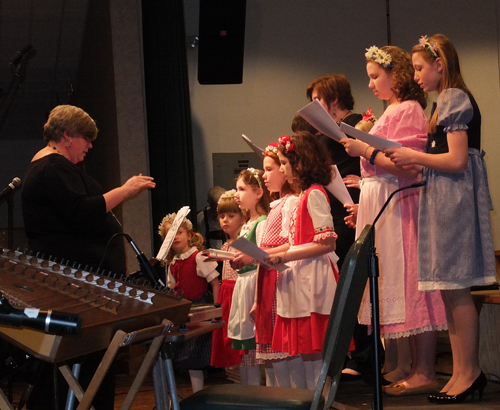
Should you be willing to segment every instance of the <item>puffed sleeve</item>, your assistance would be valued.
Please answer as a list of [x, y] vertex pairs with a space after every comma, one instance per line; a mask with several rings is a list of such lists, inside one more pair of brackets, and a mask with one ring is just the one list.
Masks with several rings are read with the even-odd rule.
[[473, 108], [468, 95], [464, 91], [454, 88], [443, 90], [439, 95], [437, 103], [438, 117], [438, 125], [443, 126], [445, 133], [460, 130], [468, 130], [467, 124], [473, 119]]
[[265, 220], [260, 222], [259, 222], [256, 228], [256, 245], [260, 247], [261, 242], [264, 235], [265, 227], [266, 225]]
[[315, 189], [310, 192], [307, 204], [308, 212], [312, 219], [314, 228], [315, 229], [314, 242], [321, 242], [328, 238], [335, 237], [335, 233], [333, 224], [333, 220], [330, 211], [330, 207], [326, 195], [320, 190]]
[[205, 261], [206, 257], [199, 252], [196, 256], [197, 275], [204, 278], [209, 282], [216, 278], [219, 274], [216, 269], [217, 267], [217, 261]]
[[293, 195], [288, 198], [283, 206], [282, 211], [282, 223], [281, 230], [279, 236], [286, 238], [288, 238], [289, 234], [289, 227], [292, 213], [298, 201], [298, 196]]

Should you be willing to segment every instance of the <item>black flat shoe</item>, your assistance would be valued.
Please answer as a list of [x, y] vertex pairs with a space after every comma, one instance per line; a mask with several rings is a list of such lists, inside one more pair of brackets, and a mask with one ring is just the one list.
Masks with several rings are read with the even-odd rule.
[[444, 393], [436, 396], [434, 403], [439, 404], [451, 404], [460, 403], [464, 402], [469, 395], [471, 395], [473, 400], [476, 389], [479, 393], [479, 401], [481, 401], [484, 388], [487, 384], [487, 379], [483, 372], [481, 372], [477, 379], [473, 382], [471, 386], [463, 392], [459, 394], [455, 395], [449, 395]]

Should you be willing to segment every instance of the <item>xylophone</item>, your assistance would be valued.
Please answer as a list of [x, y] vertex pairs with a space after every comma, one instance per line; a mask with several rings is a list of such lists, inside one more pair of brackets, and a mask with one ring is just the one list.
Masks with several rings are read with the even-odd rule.
[[132, 332], [160, 324], [166, 318], [175, 325], [187, 322], [191, 306], [191, 302], [182, 298], [175, 292], [167, 288], [159, 289], [146, 286], [145, 281], [132, 282], [123, 277], [118, 279], [99, 275], [82, 269], [43, 259], [17, 251], [0, 249], [0, 290], [13, 306], [17, 308], [29, 307], [44, 310], [52, 309], [81, 315], [82, 319], [81, 331], [76, 335], [55, 336], [35, 329], [15, 327], [0, 324], [0, 336], [33, 356], [48, 362], [57, 363], [107, 348], [116, 331]]

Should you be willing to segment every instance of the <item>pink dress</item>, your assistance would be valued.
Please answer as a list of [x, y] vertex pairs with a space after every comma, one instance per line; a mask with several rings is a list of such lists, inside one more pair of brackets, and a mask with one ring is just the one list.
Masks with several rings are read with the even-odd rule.
[[[417, 254], [418, 215], [420, 188], [403, 190], [393, 198], [376, 225], [375, 245], [379, 260], [379, 291], [381, 335], [386, 338], [399, 338], [433, 330], [446, 330], [446, 320], [444, 306], [439, 292], [429, 293], [418, 291], [417, 266]], [[420, 151], [424, 151], [427, 135], [427, 121], [424, 111], [417, 101], [405, 101], [383, 114], [373, 127], [370, 133], [386, 139], [399, 142], [404, 146]], [[367, 224], [372, 224], [376, 216], [391, 193], [397, 189], [419, 181], [420, 177], [413, 179], [397, 177], [361, 158], [362, 180], [356, 231], [357, 237]], [[369, 289], [367, 285], [360, 309], [359, 320], [361, 324], [371, 325]]]
[[[321, 352], [335, 292], [338, 275], [336, 263], [338, 258], [334, 251], [319, 257], [288, 262], [289, 268], [279, 274], [277, 297], [277, 316], [271, 349], [288, 353], [289, 355], [306, 354]], [[313, 185], [299, 196], [299, 201], [292, 214], [289, 236], [290, 250], [305, 248], [335, 235], [328, 199], [324, 187], [317, 185]]]
[[[277, 305], [276, 288], [278, 273], [275, 269], [270, 268], [260, 265], [258, 270], [257, 297], [257, 306], [255, 323], [256, 343], [257, 341], [256, 354], [257, 359], [267, 360], [284, 358], [288, 356], [286, 353], [272, 350], [271, 345], [276, 318]], [[288, 243], [288, 230], [291, 213], [297, 202], [298, 198], [292, 195], [287, 195], [277, 200], [272, 202], [270, 206], [271, 208], [264, 226], [264, 232], [261, 244], [261, 248], [273, 248]]]

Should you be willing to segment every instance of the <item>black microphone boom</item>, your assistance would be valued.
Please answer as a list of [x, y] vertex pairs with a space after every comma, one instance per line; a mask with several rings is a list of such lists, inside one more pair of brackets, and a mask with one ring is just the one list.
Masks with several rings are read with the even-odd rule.
[[145, 255], [141, 252], [137, 246], [132, 240], [128, 234], [123, 234], [133, 248], [137, 256], [140, 265], [140, 269], [143, 274], [155, 285], [160, 285], [166, 288], [166, 286], [161, 280], [155, 272], [152, 266], [147, 259]]
[[402, 187], [392, 192], [386, 201], [376, 217], [373, 223], [373, 227], [374, 226], [388, 205], [394, 195], [400, 191], [412, 188], [416, 188], [421, 187], [426, 185], [426, 180], [422, 180], [419, 182], [417, 182], [408, 186]]
[[11, 181], [13, 182], [9, 183], [7, 187], [3, 189], [0, 193], [0, 204], [4, 202], [7, 198], [21, 186], [21, 179], [17, 177], [16, 177]]
[[19, 327], [26, 327], [40, 330], [49, 333], [57, 335], [76, 335], [81, 329], [82, 320], [81, 315], [69, 313], [50, 310], [46, 311], [42, 311], [34, 308], [26, 308], [23, 310], [14, 308], [6, 298], [0, 293], [0, 323], [7, 325]]

